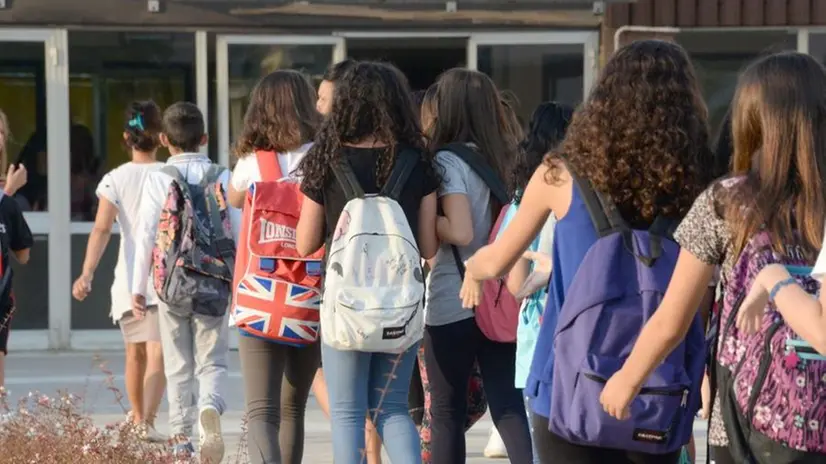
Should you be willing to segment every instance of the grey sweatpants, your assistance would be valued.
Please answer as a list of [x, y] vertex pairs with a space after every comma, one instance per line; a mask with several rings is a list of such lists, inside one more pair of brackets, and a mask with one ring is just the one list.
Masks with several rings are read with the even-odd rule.
[[[207, 407], [214, 407], [221, 415], [226, 408], [222, 393], [227, 377], [228, 337], [228, 316], [214, 317], [195, 314], [185, 317], [172, 313], [166, 305], [159, 304], [159, 321], [164, 362], [164, 369], [167, 380], [167, 395], [169, 407], [169, 424], [171, 435], [183, 435], [187, 437], [192, 435], [197, 410]], [[198, 391], [194, 390], [197, 379]]]

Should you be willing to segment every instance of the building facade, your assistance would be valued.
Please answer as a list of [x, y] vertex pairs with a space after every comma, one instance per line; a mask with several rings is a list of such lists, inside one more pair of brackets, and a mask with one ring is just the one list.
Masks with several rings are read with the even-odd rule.
[[6, 0], [0, 10], [0, 106], [8, 115], [12, 136], [4, 162], [25, 162], [31, 181], [22, 194], [36, 242], [29, 265], [15, 268], [18, 302], [11, 345], [13, 349], [107, 349], [121, 346], [121, 337], [109, 318], [109, 288], [119, 240], [113, 235], [95, 278], [93, 295], [82, 304], [71, 299], [71, 283], [80, 271], [96, 207], [94, 189], [101, 174], [128, 160], [121, 143], [124, 111], [131, 100], [152, 98], [162, 107], [179, 100], [196, 101], [209, 120], [210, 144], [204, 149], [214, 160], [229, 166], [232, 162], [230, 146], [240, 128], [250, 89], [258, 78], [274, 69], [298, 68], [318, 80], [327, 66], [346, 57], [393, 61], [407, 74], [414, 88], [425, 88], [444, 70], [460, 65], [488, 73], [500, 87], [512, 93], [521, 104], [519, 114], [526, 119], [538, 101], [557, 100], [573, 104], [583, 101], [603, 60], [616, 44], [650, 35], [676, 40], [688, 49], [697, 66], [714, 124], [722, 118], [731, 97], [737, 72], [746, 62], [767, 51], [798, 50], [826, 57], [826, 2], [819, 0], [652, 0], [595, 2], [580, 0], [486, 1], [384, 0], [294, 2], [271, 0]]

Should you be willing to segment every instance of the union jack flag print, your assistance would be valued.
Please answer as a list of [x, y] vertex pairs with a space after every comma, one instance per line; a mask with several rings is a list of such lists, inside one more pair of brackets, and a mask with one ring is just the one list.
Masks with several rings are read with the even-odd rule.
[[236, 288], [234, 316], [237, 326], [252, 335], [287, 344], [300, 346], [315, 342], [319, 336], [319, 310], [321, 295], [317, 289], [306, 287], [279, 279], [274, 279], [253, 274], [249, 274], [240, 280]]
[[246, 275], [242, 281], [238, 284], [238, 293], [244, 295], [252, 297], [260, 300], [275, 301], [276, 283], [274, 280], [254, 275]]
[[302, 343], [313, 342], [318, 338], [319, 322], [306, 321], [285, 317], [281, 319], [281, 326], [279, 336], [283, 339], [288, 340], [292, 339], [295, 343]]

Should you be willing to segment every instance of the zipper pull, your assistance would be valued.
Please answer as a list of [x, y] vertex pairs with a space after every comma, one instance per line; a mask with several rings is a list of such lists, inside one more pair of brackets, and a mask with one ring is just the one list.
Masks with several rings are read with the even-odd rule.
[[687, 403], [689, 392], [688, 390], [685, 390], [683, 394], [681, 403], [681, 407], [686, 407], [687, 405]]

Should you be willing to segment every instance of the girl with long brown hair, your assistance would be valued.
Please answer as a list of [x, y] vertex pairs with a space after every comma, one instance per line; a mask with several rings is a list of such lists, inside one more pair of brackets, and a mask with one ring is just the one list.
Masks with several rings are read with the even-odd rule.
[[[302, 461], [304, 445], [304, 414], [311, 386], [320, 361], [319, 343], [304, 347], [296, 347], [247, 336], [242, 330], [239, 342], [239, 351], [245, 391], [249, 453], [250, 463], [280, 462], [286, 464], [297, 464]], [[262, 157], [275, 157], [282, 175], [297, 181], [296, 168], [311, 146], [321, 119], [315, 107], [316, 93], [306, 76], [294, 70], [278, 70], [262, 78], [252, 92], [241, 135], [234, 148], [239, 160], [232, 174], [229, 192], [230, 203], [235, 207], [242, 208], [247, 191], [255, 182], [280, 180], [261, 178], [265, 175], [278, 175], [269, 172], [261, 173]]]
[[[826, 169], [826, 75], [823, 66], [806, 54], [783, 53], [762, 58], [749, 66], [740, 77], [732, 109], [732, 130], [734, 155], [732, 175], [712, 185], [697, 199], [675, 235], [683, 248], [667, 292], [658, 310], [646, 325], [625, 365], [609, 381], [601, 395], [605, 411], [618, 418], [625, 417], [628, 406], [651, 371], [680, 343], [697, 308], [702, 287], [706, 285], [718, 265], [722, 266], [722, 279], [728, 300], [745, 274], [741, 254], [752, 249], [752, 239], [760, 234], [769, 237], [768, 250], [779, 259], [789, 259], [792, 249], [796, 259], [813, 263], [823, 239], [823, 226], [826, 219], [826, 187], [823, 182]], [[740, 306], [740, 318], [757, 308], [759, 317], [767, 312], [767, 302], [776, 296], [775, 304], [786, 324], [819, 352], [826, 352], [826, 344], [819, 343], [826, 335], [821, 313], [795, 297], [795, 292], [782, 290], [792, 282], [782, 265], [778, 272], [757, 280], [757, 290], [750, 303]], [[746, 354], [728, 344], [721, 333], [717, 362]], [[739, 462], [729, 453], [730, 447], [714, 449], [717, 464]], [[716, 406], [712, 412], [711, 433], [723, 429], [724, 422]], [[826, 405], [822, 399], [807, 405], [807, 413], [818, 414]], [[793, 408], [799, 396], [794, 391], [785, 392], [787, 409]], [[812, 435], [822, 448], [826, 441], [822, 432], [815, 430]], [[784, 424], [785, 411], [777, 410], [775, 423]], [[733, 424], [727, 419], [725, 426], [730, 438]], [[813, 441], [794, 445], [803, 447]], [[812, 424], [803, 419], [804, 427]]]

